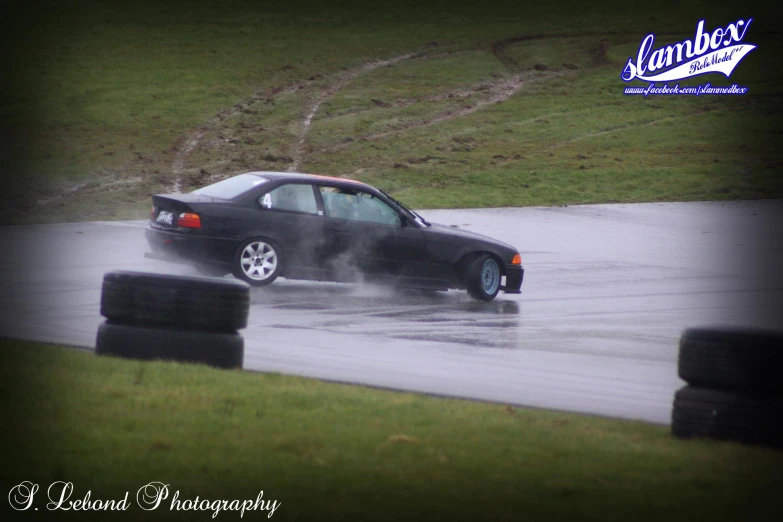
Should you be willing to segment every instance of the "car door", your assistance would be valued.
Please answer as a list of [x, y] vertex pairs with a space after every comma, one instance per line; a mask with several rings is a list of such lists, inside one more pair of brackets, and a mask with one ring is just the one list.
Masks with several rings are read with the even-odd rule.
[[256, 235], [269, 237], [275, 241], [282, 250], [285, 270], [284, 277], [299, 278], [318, 278], [313, 272], [319, 269], [324, 241], [324, 214], [319, 206], [314, 186], [306, 183], [286, 183], [273, 188], [256, 198], [259, 231]]
[[414, 224], [408, 223], [400, 213], [374, 194], [358, 188], [329, 185], [322, 185], [318, 187], [326, 216], [325, 233], [326, 241], [323, 260], [324, 266], [336, 274], [337, 280], [352, 280], [359, 273], [373, 280], [384, 280], [392, 278], [410, 280], [430, 278], [431, 265], [424, 240], [424, 233]]

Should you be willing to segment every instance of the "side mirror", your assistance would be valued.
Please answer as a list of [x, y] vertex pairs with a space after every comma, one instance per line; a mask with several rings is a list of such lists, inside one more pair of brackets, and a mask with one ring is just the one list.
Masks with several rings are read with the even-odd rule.
[[402, 227], [406, 227], [409, 225], [407, 217], [403, 215], [401, 215], [399, 216], [400, 220], [400, 226]]

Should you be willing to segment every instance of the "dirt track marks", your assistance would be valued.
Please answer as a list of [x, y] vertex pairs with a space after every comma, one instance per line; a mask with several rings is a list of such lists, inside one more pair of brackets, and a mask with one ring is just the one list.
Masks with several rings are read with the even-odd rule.
[[[399, 134], [408, 130], [432, 125], [471, 114], [489, 105], [500, 103], [517, 93], [525, 83], [549, 79], [570, 72], [570, 69], [550, 68], [542, 70], [531, 68], [522, 68], [507, 51], [510, 46], [520, 42], [547, 39], [596, 37], [625, 35], [624, 33], [608, 32], [604, 33], [588, 32], [572, 34], [543, 34], [519, 35], [495, 41], [491, 46], [492, 53], [507, 69], [517, 71], [514, 76], [494, 82], [478, 84], [469, 90], [460, 90], [438, 96], [429, 101], [439, 101], [452, 97], [463, 98], [476, 93], [480, 87], [490, 92], [488, 96], [467, 107], [462, 106], [445, 111], [431, 118], [405, 124], [402, 128], [357, 138], [351, 141], [330, 146], [319, 150], [320, 153], [336, 151], [346, 149], [358, 141], [375, 141]], [[603, 39], [596, 48], [592, 50], [594, 64], [599, 65], [605, 61], [609, 43]]]
[[179, 149], [172, 164], [172, 171], [174, 174], [174, 181], [172, 189], [173, 193], [180, 193], [182, 188], [182, 181], [181, 177], [185, 167], [185, 163], [187, 158], [198, 145], [207, 130], [202, 128], [197, 130], [187, 137], [184, 146]]
[[575, 142], [621, 131], [628, 131], [629, 129], [652, 126], [662, 122], [675, 120], [680, 121], [686, 118], [701, 115], [705, 111], [695, 111], [689, 114], [674, 116], [667, 116], [650, 120], [625, 124], [593, 132], [589, 132], [561, 141], [551, 146], [546, 150], [553, 150], [570, 144]]
[[[322, 104], [336, 94], [353, 80], [378, 68], [407, 60], [424, 58], [433, 59], [454, 53], [435, 54], [428, 49], [386, 59], [367, 62], [356, 67], [341, 71], [331, 76], [324, 87], [309, 87], [303, 81], [295, 82], [288, 86], [260, 91], [248, 99], [220, 112], [210, 120], [192, 131], [180, 140], [171, 168], [173, 175], [172, 189], [177, 192], [183, 189], [183, 177], [187, 170], [187, 159], [199, 146], [205, 135], [218, 126], [221, 122], [259, 102], [284, 94], [308, 92], [309, 99], [305, 104], [305, 109], [297, 123], [297, 132], [289, 154], [292, 160], [287, 170], [296, 172], [301, 166], [306, 152], [305, 147], [309, 130]], [[355, 138], [353, 142], [343, 143], [324, 148], [317, 152], [329, 152], [344, 149], [357, 141], [376, 140], [395, 135], [410, 129], [429, 126], [473, 113], [489, 105], [503, 102], [518, 92], [525, 83], [551, 78], [568, 72], [557, 69], [540, 71], [522, 68], [507, 51], [512, 45], [522, 42], [542, 39], [627, 36], [625, 33], [613, 32], [568, 33], [520, 35], [495, 41], [491, 46], [492, 54], [510, 70], [517, 72], [512, 76], [495, 82], [480, 84], [488, 95], [468, 106], [460, 106], [442, 112], [431, 118], [409, 123], [402, 127], [378, 134]], [[599, 45], [594, 51], [597, 60], [603, 59], [608, 45]], [[405, 100], [404, 105], [410, 105], [418, 100]], [[463, 97], [464, 92], [453, 93], [455, 97]]]
[[[490, 105], [501, 103], [516, 94], [525, 84], [555, 77], [565, 73], [561, 72], [539, 72], [534, 73], [524, 72], [503, 80], [491, 83], [484, 82], [475, 86], [484, 88], [490, 95], [469, 106], [459, 106], [442, 112], [430, 118], [404, 124], [401, 128], [362, 137], [350, 142], [338, 144], [318, 150], [322, 153], [338, 151], [349, 147], [358, 141], [375, 141], [400, 134], [407, 131], [433, 125], [471, 114]], [[454, 95], [460, 97], [463, 91]]]
[[342, 89], [348, 83], [361, 75], [366, 74], [379, 67], [391, 65], [401, 61], [411, 59], [422, 55], [419, 53], [411, 53], [384, 60], [375, 61], [366, 63], [357, 68], [342, 72], [336, 76], [334, 80], [324, 89], [316, 95], [309, 106], [301, 123], [296, 142], [290, 155], [293, 161], [288, 169], [290, 171], [296, 171], [301, 164], [303, 156], [304, 146], [311, 123], [322, 103], [323, 103]]
[[[529, 35], [519, 35], [498, 40], [491, 45], [491, 49], [494, 55], [503, 65], [512, 70], [527, 70], [522, 68], [512, 56], [507, 53], [508, 48], [517, 43], [545, 39], [578, 38], [600, 37], [603, 38], [613, 37], [611, 38], [623, 37], [622, 42], [614, 41], [613, 46], [619, 43], [632, 42], [639, 39], [638, 33], [631, 33], [615, 31], [601, 32], [559, 33], [544, 34], [540, 33]], [[606, 53], [609, 47], [609, 42], [603, 39], [596, 48], [591, 50], [595, 64], [602, 64], [606, 59]], [[676, 33], [661, 32], [663, 33], [656, 33], [660, 36], [680, 34]]]
[[[212, 118], [183, 137], [176, 149], [176, 154], [171, 167], [173, 176], [172, 187], [172, 192], [180, 192], [184, 186], [183, 177], [188, 169], [187, 164], [188, 157], [198, 148], [205, 135], [214, 129], [223, 121], [249, 108], [256, 103], [271, 99], [275, 97], [300, 91], [305, 88], [305, 82], [297, 81], [285, 87], [280, 87], [257, 92], [248, 99], [220, 112]], [[322, 103], [331, 97], [352, 80], [379, 67], [393, 64], [403, 60], [427, 56], [427, 50], [406, 54], [383, 60], [378, 60], [365, 63], [355, 68], [339, 72], [329, 84], [314, 96], [299, 124], [300, 129], [291, 154], [293, 161], [288, 170], [296, 170], [301, 164], [306, 137], [311, 123]]]
[[173, 176], [172, 189], [174, 193], [181, 192], [183, 185], [183, 176], [187, 170], [187, 160], [191, 153], [198, 148], [205, 135], [216, 128], [225, 120], [249, 108], [255, 104], [281, 95], [295, 92], [303, 88], [303, 82], [295, 82], [285, 87], [280, 87], [258, 91], [249, 98], [236, 104], [232, 107], [220, 111], [209, 120], [186, 135], [180, 140], [180, 144], [176, 146], [176, 154], [171, 167]]

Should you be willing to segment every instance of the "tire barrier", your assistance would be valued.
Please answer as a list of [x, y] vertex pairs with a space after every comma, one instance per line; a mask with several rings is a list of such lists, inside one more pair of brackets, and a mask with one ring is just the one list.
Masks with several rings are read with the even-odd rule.
[[178, 327], [233, 331], [246, 327], [249, 308], [249, 286], [241, 281], [125, 271], [115, 271], [104, 274], [101, 302], [101, 315], [117, 321], [133, 321]]
[[778, 374], [783, 367], [783, 333], [743, 328], [723, 327], [707, 328], [688, 328], [681, 337], [678, 361], [678, 375], [689, 384], [675, 393], [672, 415], [672, 435], [681, 438], [696, 438], [701, 437], [783, 448], [783, 385]]
[[188, 330], [157, 326], [142, 326], [135, 324], [124, 324], [111, 321], [106, 321], [99, 326], [96, 345], [96, 353], [100, 355], [113, 355], [128, 358], [147, 360], [161, 359], [183, 362], [202, 363], [221, 368], [242, 368], [245, 342], [238, 332], [229, 333], [221, 332]]
[[780, 377], [780, 373], [783, 368], [783, 334], [759, 330], [723, 327], [724, 328], [691, 328], [686, 330], [681, 337], [678, 364], [679, 377], [691, 385], [726, 390], [767, 392], [779, 395], [783, 394], [783, 381]]
[[101, 299], [101, 314], [108, 319], [97, 329], [96, 354], [146, 360], [157, 359], [201, 363], [221, 368], [242, 368], [244, 355], [244, 340], [237, 330], [246, 327], [249, 308], [249, 285], [241, 281], [123, 271], [115, 271], [104, 274]]

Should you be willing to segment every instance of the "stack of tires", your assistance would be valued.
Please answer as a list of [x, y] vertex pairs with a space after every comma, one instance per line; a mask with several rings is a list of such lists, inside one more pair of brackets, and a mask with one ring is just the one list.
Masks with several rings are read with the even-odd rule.
[[722, 328], [689, 328], [681, 336], [678, 364], [679, 377], [689, 384], [675, 393], [672, 417], [672, 431], [674, 436], [682, 438], [705, 437], [780, 448], [783, 444], [783, 333], [726, 327]]
[[241, 281], [112, 270], [104, 275], [101, 300], [101, 314], [108, 319], [97, 329], [96, 354], [147, 360], [156, 359], [201, 363], [221, 368], [239, 368], [243, 367], [244, 341], [238, 330], [246, 327], [249, 308], [249, 285]]

